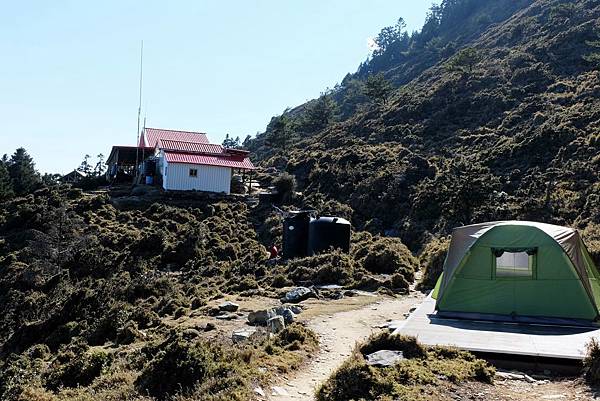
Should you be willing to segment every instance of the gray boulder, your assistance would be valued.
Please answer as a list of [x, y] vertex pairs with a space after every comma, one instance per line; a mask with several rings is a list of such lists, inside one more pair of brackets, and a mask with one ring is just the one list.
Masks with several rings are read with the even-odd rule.
[[381, 350], [374, 353], [370, 354], [366, 356], [367, 364], [371, 366], [376, 366], [387, 367], [392, 366], [404, 359], [402, 351]]
[[285, 322], [283, 317], [278, 315], [269, 319], [267, 322], [268, 331], [275, 334], [281, 331], [285, 328]]
[[228, 301], [221, 303], [218, 307], [220, 311], [231, 312], [235, 312], [238, 310], [239, 306], [238, 304]]
[[257, 337], [258, 333], [256, 329], [256, 328], [249, 327], [234, 331], [232, 334], [232, 339], [234, 343], [239, 343], [247, 341]]
[[272, 309], [264, 309], [266, 310], [261, 310], [250, 312], [248, 315], [248, 322], [253, 325], [266, 325], [268, 320], [273, 317], [277, 315], [276, 310]]
[[289, 309], [285, 308], [280, 315], [282, 317], [283, 317], [285, 324], [288, 325], [294, 322], [295, 318], [295, 314]]
[[306, 287], [298, 287], [290, 291], [285, 294], [281, 301], [285, 303], [297, 303], [305, 300], [309, 298], [316, 298], [317, 296], [315, 292], [311, 289]]
[[295, 315], [300, 314], [303, 310], [300, 306], [296, 305], [290, 305], [289, 308]]

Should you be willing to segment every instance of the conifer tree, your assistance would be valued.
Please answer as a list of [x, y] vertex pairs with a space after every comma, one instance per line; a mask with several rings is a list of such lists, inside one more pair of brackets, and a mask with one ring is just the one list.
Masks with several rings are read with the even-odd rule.
[[294, 124], [288, 115], [284, 113], [284, 114], [276, 118], [271, 125], [270, 130], [267, 134], [267, 145], [273, 148], [285, 151], [287, 150], [291, 143], [295, 134], [295, 128]]
[[5, 162], [0, 161], [0, 202], [11, 198], [14, 194], [11, 180], [10, 175]]
[[326, 93], [324, 93], [317, 99], [307, 105], [302, 124], [304, 129], [308, 132], [313, 133], [321, 130], [328, 126], [335, 116], [337, 105], [330, 95]]
[[390, 81], [389, 81], [384, 77], [383, 73], [377, 73], [369, 76], [365, 82], [364, 91], [365, 95], [372, 99], [375, 103], [385, 105], [389, 96], [393, 90], [393, 87]]
[[453, 70], [471, 73], [475, 65], [481, 61], [481, 54], [475, 49], [470, 47], [461, 50], [449, 60], [448, 65], [449, 70]]
[[226, 134], [226, 136], [222, 144], [223, 147], [228, 148], [235, 149], [240, 147], [240, 140], [239, 135], [235, 138], [229, 136], [229, 134]]
[[27, 194], [38, 188], [42, 182], [39, 174], [35, 169], [35, 165], [32, 158], [24, 148], [18, 148], [8, 162], [8, 170], [12, 182], [14, 193], [19, 196]]

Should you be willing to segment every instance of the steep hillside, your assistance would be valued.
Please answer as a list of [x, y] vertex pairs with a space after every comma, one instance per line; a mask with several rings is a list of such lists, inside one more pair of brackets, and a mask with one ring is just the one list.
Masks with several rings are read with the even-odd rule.
[[[284, 150], [272, 146], [263, 154], [262, 164], [279, 166], [296, 176], [303, 192], [305, 204], [318, 207], [330, 199], [346, 211], [351, 208], [354, 225], [376, 233], [399, 236], [416, 252], [432, 235], [446, 235], [453, 226], [489, 220], [508, 219], [529, 219], [576, 226], [582, 230], [597, 259], [600, 251], [600, 72], [598, 67], [600, 2], [596, 0], [515, 2], [478, 2], [478, 7], [462, 8], [473, 1], [444, 2], [442, 15], [431, 15], [421, 33], [410, 39], [410, 62], [392, 46], [361, 67], [356, 77], [384, 68], [385, 75], [399, 85], [387, 101], [362, 103], [346, 121], [332, 122], [316, 133], [297, 132], [291, 145]], [[438, 59], [431, 57], [428, 48], [444, 49], [449, 41], [457, 44], [455, 52], [437, 52]], [[259, 151], [271, 133], [269, 129], [253, 143]], [[419, 37], [433, 30], [425, 48], [419, 49]], [[460, 14], [461, 23], [448, 24], [444, 18]], [[383, 68], [379, 65], [381, 57], [388, 60]], [[348, 88], [337, 88], [341, 95]], [[405, 61], [415, 68], [410, 72]]]

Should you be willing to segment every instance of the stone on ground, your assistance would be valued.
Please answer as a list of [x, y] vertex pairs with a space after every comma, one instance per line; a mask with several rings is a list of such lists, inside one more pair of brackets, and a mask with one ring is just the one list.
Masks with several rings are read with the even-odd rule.
[[233, 320], [238, 318], [238, 316], [234, 314], [229, 313], [226, 313], [216, 316], [216, 319], [223, 320]]
[[250, 312], [248, 316], [248, 323], [255, 325], [266, 325], [268, 320], [273, 317], [277, 315], [276, 311], [273, 309], [264, 309], [266, 310], [261, 310]]
[[312, 297], [316, 297], [315, 293], [312, 289], [305, 287], [298, 287], [288, 292], [287, 292], [284, 298], [282, 298], [282, 302], [297, 303], [305, 300]]
[[280, 316], [282, 316], [286, 325], [289, 324], [293, 323], [295, 319], [295, 314], [289, 309], [284, 309], [281, 314]]
[[381, 366], [386, 367], [393, 366], [400, 361], [404, 359], [402, 351], [380, 350], [366, 356], [367, 364], [373, 366]]
[[238, 304], [228, 301], [221, 303], [218, 307], [220, 311], [231, 312], [235, 312], [238, 310], [239, 306]]
[[290, 305], [289, 308], [292, 312], [296, 315], [300, 314], [303, 310], [300, 306], [296, 305]]
[[247, 341], [252, 339], [258, 335], [257, 331], [255, 328], [249, 327], [250, 328], [246, 328], [234, 331], [232, 334], [232, 339], [234, 343], [239, 343]]
[[285, 397], [289, 396], [289, 393], [284, 388], [276, 386], [273, 386], [272, 389], [272, 396], [285, 396]]
[[276, 316], [271, 318], [267, 321], [268, 331], [275, 334], [281, 331], [285, 328], [285, 322], [283, 317], [278, 315]]

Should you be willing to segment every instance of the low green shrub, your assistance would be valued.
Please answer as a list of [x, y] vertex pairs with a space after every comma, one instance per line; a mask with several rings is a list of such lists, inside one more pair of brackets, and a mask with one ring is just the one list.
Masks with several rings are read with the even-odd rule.
[[418, 260], [414, 257], [409, 249], [397, 238], [378, 237], [374, 237], [367, 233], [362, 233], [363, 235], [354, 237], [359, 241], [353, 245], [352, 253], [355, 259], [363, 268], [369, 272], [377, 274], [401, 274], [405, 279], [408, 284], [414, 281], [414, 274], [418, 267]]
[[273, 186], [277, 192], [279, 201], [283, 203], [287, 203], [293, 199], [296, 186], [296, 180], [294, 176], [288, 173], [284, 172], [273, 180]]
[[596, 338], [592, 338], [590, 342], [586, 346], [586, 355], [583, 361], [584, 370], [586, 379], [590, 384], [595, 385], [600, 384], [600, 343]]
[[148, 394], [162, 400], [176, 393], [189, 391], [197, 384], [211, 376], [226, 372], [228, 368], [224, 351], [218, 345], [205, 342], [190, 342], [178, 337], [171, 339], [159, 347], [160, 350], [142, 373], [136, 383], [141, 392]]
[[[439, 384], [440, 379], [455, 383], [471, 380], [492, 383], [496, 370], [486, 362], [476, 358], [468, 352], [438, 347], [428, 348], [418, 343], [414, 337], [394, 336], [387, 332], [372, 335], [365, 343], [357, 346], [351, 357], [319, 387], [315, 395], [318, 401], [333, 401], [360, 400], [369, 401], [392, 400], [426, 400], [431, 398], [431, 388]], [[367, 365], [364, 355], [384, 349], [402, 351], [405, 359], [390, 367], [375, 367]], [[424, 386], [428, 386], [428, 391], [424, 392]]]
[[[275, 344], [281, 347], [287, 347], [297, 343], [310, 348], [315, 348], [318, 344], [318, 339], [315, 333], [299, 323], [293, 323], [287, 326], [276, 336]], [[296, 344], [294, 348], [298, 348]]]
[[100, 351], [86, 352], [75, 357], [67, 363], [59, 365], [56, 369], [50, 371], [47, 380], [46, 386], [50, 389], [55, 390], [61, 387], [74, 387], [90, 385], [95, 378], [99, 376], [110, 365], [111, 361], [110, 357], [107, 353]]
[[271, 282], [271, 286], [275, 288], [281, 288], [293, 285], [293, 281], [292, 281], [283, 274], [278, 274], [273, 277]]
[[419, 258], [420, 262], [420, 267], [423, 275], [420, 283], [419, 284], [419, 288], [428, 289], [435, 287], [437, 280], [443, 271], [443, 267], [450, 243], [450, 239], [446, 238], [437, 238], [428, 242], [424, 248]]
[[359, 351], [364, 355], [372, 353], [381, 350], [389, 350], [402, 351], [405, 358], [425, 358], [427, 355], [426, 347], [417, 342], [416, 338], [405, 336], [393, 335], [388, 331], [384, 331], [379, 333], [371, 335], [366, 342], [359, 346]]
[[353, 258], [349, 255], [345, 254], [338, 250], [331, 252], [303, 258], [293, 259], [288, 262], [286, 266], [286, 270], [288, 277], [296, 283], [309, 282], [317, 284], [338, 284], [343, 285], [350, 284], [354, 281], [355, 265]]

